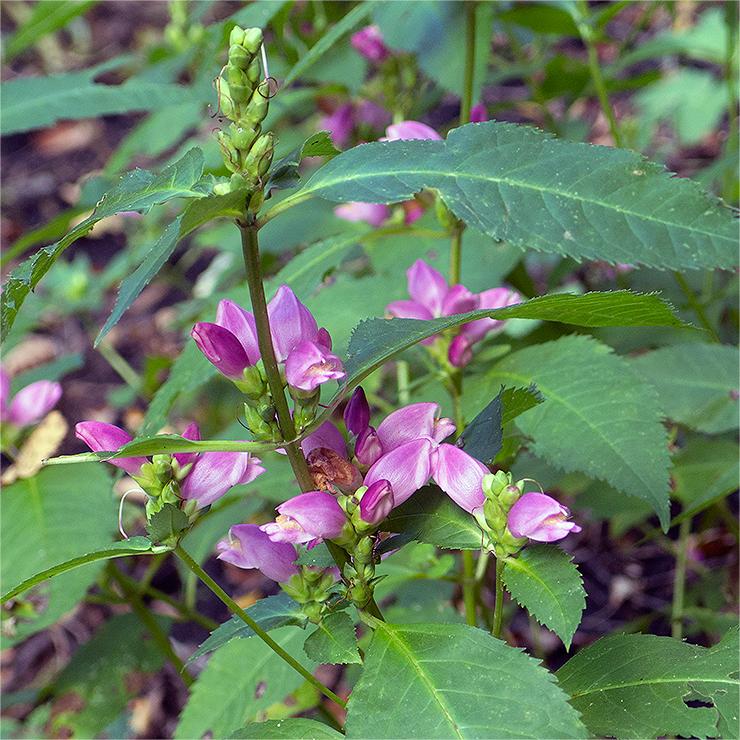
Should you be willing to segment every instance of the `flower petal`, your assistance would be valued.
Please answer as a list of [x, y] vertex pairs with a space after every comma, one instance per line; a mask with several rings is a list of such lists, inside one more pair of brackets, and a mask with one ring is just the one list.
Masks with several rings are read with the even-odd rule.
[[423, 402], [405, 406], [391, 413], [382, 421], [377, 430], [377, 435], [382, 445], [383, 452], [387, 453], [402, 444], [423, 437], [429, 437], [434, 439], [435, 431], [435, 418], [440, 409], [438, 403]]
[[250, 361], [250, 365], [254, 365], [260, 358], [255, 319], [252, 313], [246, 310], [231, 300], [221, 300], [218, 305], [216, 323], [229, 331], [238, 339]]
[[227, 329], [217, 324], [208, 322], [199, 322], [193, 327], [191, 334], [198, 347], [208, 360], [225, 376], [232, 379], [242, 379], [244, 369], [253, 364], [237, 337]]
[[256, 524], [241, 524], [230, 527], [228, 539], [221, 540], [217, 545], [218, 558], [241, 568], [249, 569], [254, 568], [259, 569], [266, 577], [279, 582], [285, 582], [298, 572], [298, 568], [295, 564], [297, 553], [294, 547], [290, 544], [272, 541]]
[[350, 222], [365, 222], [372, 226], [377, 227], [381, 226], [387, 219], [390, 215], [390, 210], [388, 206], [381, 204], [376, 204], [364, 202], [351, 202], [338, 206], [334, 209], [334, 213], [337, 217]]
[[278, 362], [284, 362], [293, 348], [302, 341], [316, 342], [318, 331], [318, 325], [307, 307], [300, 302], [293, 291], [286, 285], [281, 285], [268, 305], [268, 314], [270, 322], [273, 344]]
[[18, 426], [28, 426], [39, 421], [57, 404], [62, 393], [62, 387], [58, 382], [43, 380], [29, 384], [21, 390], [13, 397], [8, 410], [8, 421]]
[[482, 488], [482, 478], [490, 472], [485, 465], [456, 446], [448, 444], [441, 444], [434, 452], [432, 456], [432, 477], [442, 490], [459, 506], [470, 513], [484, 505], [485, 497]]
[[[132, 441], [132, 437], [124, 430], [114, 425], [95, 421], [85, 421], [77, 424], [75, 428], [76, 437], [84, 442], [93, 452], [108, 451], [115, 451]], [[138, 474], [142, 465], [149, 462], [146, 457], [133, 457], [129, 458], [119, 458], [108, 460], [109, 463], [124, 470], [132, 475]]]
[[444, 302], [448, 292], [447, 281], [441, 273], [427, 264], [424, 260], [417, 259], [407, 271], [408, 291], [412, 299], [417, 303], [425, 306], [434, 317], [441, 316]]
[[265, 470], [259, 464], [259, 460], [246, 452], [208, 452], [201, 455], [189, 473], [181, 484], [181, 498], [188, 500], [196, 500], [198, 509], [204, 508], [220, 498], [233, 486], [251, 481]]
[[342, 434], [339, 430], [332, 422], [326, 421], [320, 425], [317, 429], [302, 440], [301, 445], [301, 449], [306, 457], [313, 450], [317, 448], [327, 448], [332, 450], [345, 459], [347, 458], [347, 453], [345, 441]]
[[313, 391], [322, 384], [329, 381], [342, 379], [346, 375], [340, 358], [323, 347], [311, 341], [301, 341], [295, 345], [288, 355], [285, 361], [285, 373], [289, 386], [305, 391]]
[[441, 140], [442, 138], [434, 129], [427, 125], [417, 121], [409, 120], [393, 124], [387, 127], [385, 140], [389, 141], [400, 140]]
[[392, 486], [395, 506], [400, 505], [427, 482], [431, 474], [430, 456], [433, 448], [431, 442], [427, 439], [418, 439], [402, 445], [379, 459], [367, 472], [364, 482], [368, 487], [380, 480], [387, 480]]

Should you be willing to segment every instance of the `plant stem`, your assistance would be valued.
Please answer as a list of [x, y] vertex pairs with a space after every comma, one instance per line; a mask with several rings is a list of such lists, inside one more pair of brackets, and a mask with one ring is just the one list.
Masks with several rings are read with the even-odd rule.
[[683, 635], [683, 627], [682, 623], [683, 617], [686, 574], [688, 555], [688, 550], [691, 527], [691, 518], [681, 521], [679, 529], [678, 546], [675, 569], [671, 618], [671, 633], [674, 638], [681, 639]]
[[[251, 301], [254, 314], [260, 353], [275, 409], [281, 434], [284, 440], [294, 440], [296, 432], [285, 394], [283, 382], [275, 355], [271, 333], [264, 290], [258, 242], [258, 232], [255, 223], [238, 222], [242, 239], [242, 249]], [[314, 490], [313, 480], [298, 442], [286, 442], [284, 447], [296, 478], [303, 492]]]
[[398, 360], [396, 364], [396, 369], [398, 393], [398, 400], [400, 405], [408, 405], [410, 401], [409, 384], [410, 380], [409, 367], [409, 363], [404, 360]]
[[451, 286], [460, 283], [461, 277], [462, 241], [462, 236], [465, 225], [461, 224], [454, 229], [451, 235], [449, 281]]
[[674, 271], [673, 274], [676, 281], [686, 297], [688, 304], [693, 310], [703, 328], [708, 332], [710, 337], [713, 342], [720, 343], [720, 339], [708, 318], [703, 306], [700, 302], [689, 284], [680, 272]]
[[621, 135], [613, 109], [610, 102], [601, 70], [596, 47], [594, 43], [592, 30], [588, 22], [589, 10], [587, 0], [579, 0], [578, 7], [580, 14], [580, 18], [577, 24], [580, 35], [587, 51], [589, 71], [603, 112], [608, 121], [609, 127], [615, 146], [622, 147], [623, 143]]
[[462, 584], [466, 623], [471, 626], [477, 626], [476, 600], [475, 589], [476, 585], [475, 578], [475, 564], [473, 551], [469, 550], [462, 550]]
[[224, 603], [231, 612], [241, 620], [280, 657], [324, 695], [345, 709], [347, 703], [322, 683], [309, 671], [297, 661], [249, 616], [203, 569], [185, 550], [179, 543], [174, 551], [184, 564]]
[[500, 638], [502, 630], [504, 594], [503, 575], [505, 564], [504, 560], [500, 558], [496, 558], [495, 581], [495, 596], [493, 624], [491, 633], [495, 638]]
[[138, 592], [131, 586], [128, 578], [114, 565], [110, 563], [107, 571], [119, 585], [125, 596], [128, 604], [149, 633], [157, 646], [166, 658], [174, 667], [186, 687], [190, 688], [194, 682], [194, 678], [188, 671], [183, 662], [175, 652], [167, 636], [155, 618], [143, 603]]
[[475, 65], [476, 19], [476, 3], [472, 0], [468, 0], [465, 4], [466, 28], [465, 57], [463, 91], [461, 100], [460, 125], [470, 122], [470, 113], [472, 105], [473, 86]]
[[[737, 0], [725, 0], [725, 19], [727, 32], [726, 55], [724, 69], [726, 81], [728, 88], [728, 131], [725, 146], [725, 155], [736, 160], [740, 134], [738, 130], [738, 120], [737, 107], [738, 103], [737, 66], [735, 62], [735, 56], [737, 52], [738, 32], [738, 20], [739, 10]], [[737, 196], [737, 183], [735, 167], [730, 166], [727, 170], [724, 180], [722, 192], [723, 196], [728, 202], [732, 202]]]

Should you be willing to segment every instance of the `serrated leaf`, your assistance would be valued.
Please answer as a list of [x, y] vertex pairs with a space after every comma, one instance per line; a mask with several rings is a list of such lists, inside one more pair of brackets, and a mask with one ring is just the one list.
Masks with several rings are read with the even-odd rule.
[[[177, 739], [200, 738], [208, 732], [214, 737], [228, 737], [231, 730], [255, 719], [261, 711], [282, 700], [306, 680], [260, 640], [234, 640], [225, 645], [214, 654], [194, 684], [174, 735]], [[285, 628], [272, 633], [275, 640], [290, 654], [299, 654], [305, 635], [301, 629]], [[304, 658], [301, 662], [311, 671], [311, 663]]]
[[160, 509], [152, 514], [147, 524], [147, 532], [152, 541], [156, 543], [163, 543], [176, 537], [189, 527], [189, 520], [185, 512], [173, 504], [169, 503], [165, 503]]
[[[571, 696], [571, 704], [581, 712], [584, 722], [594, 735], [633, 738], [667, 736], [732, 738], [738, 736], [738, 706], [740, 702], [740, 683], [738, 679], [738, 632], [736, 627], [716, 646], [708, 649], [670, 638], [650, 635], [615, 635], [603, 638], [580, 652], [561, 668], [556, 674], [561, 687]], [[713, 707], [687, 707], [686, 700], [695, 699], [697, 695], [714, 703]]]
[[737, 227], [731, 212], [689, 180], [672, 177], [661, 167], [630, 151], [559, 140], [535, 129], [508, 123], [488, 122], [466, 125], [450, 132], [446, 141], [399, 141], [364, 144], [339, 155], [313, 175], [293, 198], [300, 201], [316, 195], [336, 202], [363, 201], [388, 204], [405, 200], [423, 189], [437, 189], [456, 217], [490, 236], [518, 246], [585, 260], [595, 259], [672, 269], [731, 268], [737, 264]]
[[345, 728], [348, 738], [407, 738], [412, 727], [415, 738], [490, 738], [493, 728], [497, 737], [546, 738], [586, 737], [585, 729], [551, 674], [522, 652], [476, 628], [453, 624], [424, 624], [400, 625], [377, 622], [373, 639], [366, 653], [365, 668], [350, 697]]
[[288, 73], [284, 79], [283, 86], [286, 87], [296, 80], [336, 44], [341, 38], [358, 25], [369, 15], [375, 3], [370, 0], [366, 0], [353, 8], [337, 22], [330, 25], [327, 31], [308, 51], [301, 54], [299, 60]]
[[[163, 653], [152, 648], [151, 637], [134, 614], [114, 615], [97, 630], [91, 639], [79, 648], [69, 663], [53, 684], [52, 691], [60, 706], [64, 707], [64, 697], [72, 693], [79, 701], [71, 704], [72, 709], [55, 713], [50, 730], [57, 736], [70, 733], [75, 737], [97, 737], [123, 712], [130, 701], [135, 698], [138, 681], [130, 681], [134, 674], [142, 678], [159, 670], [164, 662]], [[157, 621], [166, 631], [170, 621], [166, 617], [156, 616]]]
[[504, 388], [502, 392], [502, 423], [506, 424], [512, 421], [523, 413], [543, 402], [544, 398], [537, 388], [535, 384], [531, 384], [528, 388]]
[[533, 545], [525, 548], [518, 557], [507, 559], [503, 575], [505, 586], [514, 599], [541, 623], [556, 633], [565, 645], [566, 649], [570, 649], [572, 638], [580, 622], [585, 605], [585, 593], [580, 572], [569, 554], [555, 546]]
[[566, 471], [579, 471], [607, 482], [615, 488], [649, 502], [666, 528], [669, 521], [668, 449], [666, 431], [661, 422], [662, 415], [654, 391], [635, 374], [627, 361], [613, 353], [611, 349], [587, 336], [567, 336], [558, 340], [523, 349], [506, 357], [483, 376], [473, 378], [466, 384], [467, 402], [471, 408], [480, 407], [501, 384], [536, 384], [547, 402], [522, 414], [516, 422], [520, 430], [532, 439], [531, 448], [535, 455]]
[[690, 343], [664, 347], [635, 358], [632, 362], [636, 370], [654, 386], [658, 393], [661, 406], [668, 418], [702, 432], [713, 434], [720, 433], [738, 428], [738, 401], [740, 352], [736, 346], [709, 344]]
[[306, 639], [304, 645], [304, 650], [307, 656], [317, 663], [324, 664], [339, 664], [362, 663], [358, 650], [354, 624], [347, 612], [337, 612], [327, 616]]
[[430, 336], [471, 321], [486, 317], [502, 320], [512, 318], [543, 320], [582, 326], [645, 326], [650, 325], [685, 326], [672, 312], [670, 306], [655, 294], [635, 294], [628, 291], [595, 292], [582, 295], [556, 294], [539, 297], [504, 308], [478, 311], [425, 321], [410, 319], [371, 319], [361, 322], [353, 332], [346, 355], [345, 367], [349, 385], [355, 385], [392, 356]]
[[303, 740], [340, 740], [345, 736], [332, 728], [318, 721], [304, 718], [291, 718], [282, 720], [275, 720], [253, 723], [227, 734], [228, 738], [233, 738], [253, 740], [295, 740], [299, 738]]
[[282, 189], [295, 187], [300, 183], [299, 166], [303, 159], [307, 157], [324, 156], [332, 157], [340, 153], [333, 144], [330, 133], [326, 131], [319, 131], [306, 139], [303, 144], [297, 147], [290, 153], [273, 164], [269, 173], [265, 191], [269, 193], [271, 189]]
[[202, 198], [205, 194], [193, 188], [202, 175], [203, 163], [203, 154], [198, 148], [192, 148], [181, 159], [157, 175], [143, 170], [135, 170], [124, 175], [115, 186], [104, 195], [91, 215], [71, 230], [59, 241], [38, 251], [11, 272], [3, 288], [2, 301], [2, 338], [6, 337], [14, 322], [16, 316], [28, 293], [33, 290], [63, 252], [78, 239], [86, 235], [99, 220], [123, 211], [138, 211], [145, 212], [155, 205], [163, 203], [175, 198]]
[[503, 439], [502, 416], [502, 388], [497, 395], [465, 428], [455, 444], [473, 457], [487, 464], [493, 460], [501, 449]]
[[123, 66], [126, 59], [121, 57], [86, 70], [46, 76], [32, 77], [25, 76], [4, 82], [0, 88], [3, 100], [3, 114], [0, 130], [3, 136], [50, 126], [62, 119], [73, 120], [138, 111], [154, 110], [169, 104], [178, 104], [198, 97], [194, 89], [182, 85], [159, 82], [143, 78], [132, 77], [119, 85], [96, 83], [95, 78], [105, 72]]
[[436, 486], [430, 485], [419, 490], [408, 500], [392, 511], [384, 526], [388, 531], [407, 535], [418, 541], [435, 545], [440, 548], [479, 550], [485, 542], [484, 535], [473, 517], [458, 506]]
[[[301, 611], [299, 604], [282, 592], [276, 595], [269, 596], [258, 601], [246, 610], [262, 629], [268, 631], [289, 625], [305, 626], [307, 619]], [[214, 651], [234, 640], [251, 637], [255, 634], [239, 617], [233, 617], [228, 621], [222, 624], [215, 630], [209, 636], [190, 657], [190, 661]]]

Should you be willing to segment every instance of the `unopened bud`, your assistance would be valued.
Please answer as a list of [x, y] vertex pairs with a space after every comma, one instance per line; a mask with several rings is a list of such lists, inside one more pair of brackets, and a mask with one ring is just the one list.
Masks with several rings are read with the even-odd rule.
[[244, 30], [244, 36], [242, 44], [252, 55], [256, 55], [259, 51], [263, 43], [263, 34], [261, 28], [249, 28]]
[[235, 45], [239, 46], [243, 45], [245, 33], [243, 29], [236, 25], [230, 32], [229, 41], [229, 45]]
[[263, 96], [259, 89], [255, 89], [250, 99], [243, 119], [246, 124], [255, 128], [264, 120], [267, 114], [269, 106], [269, 100]]
[[269, 169], [272, 159], [274, 151], [274, 137], [272, 133], [265, 133], [259, 137], [252, 147], [249, 153], [245, 159], [244, 166], [245, 171], [251, 174], [255, 174], [259, 177], [263, 177]]
[[235, 385], [250, 399], [257, 400], [263, 397], [267, 392], [267, 384], [259, 368], [255, 365], [244, 368], [243, 378], [239, 380], [234, 380]]
[[253, 58], [253, 54], [250, 54], [243, 46], [234, 44], [229, 47], [228, 57], [229, 65], [239, 68], [239, 69], [246, 70], [250, 64]]
[[257, 138], [260, 134], [260, 127], [252, 128], [248, 128], [232, 124], [229, 133], [231, 142], [235, 148], [244, 152], [248, 151]]

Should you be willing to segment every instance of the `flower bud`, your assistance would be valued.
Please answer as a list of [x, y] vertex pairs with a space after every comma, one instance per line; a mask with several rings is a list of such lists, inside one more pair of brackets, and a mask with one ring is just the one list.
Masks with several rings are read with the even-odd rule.
[[484, 493], [488, 498], [497, 497], [504, 488], [512, 483], [512, 475], [502, 470], [500, 470], [495, 473], [484, 476], [482, 483]]
[[256, 55], [259, 51], [263, 43], [263, 33], [261, 29], [256, 27], [245, 29], [242, 44], [247, 51], [253, 55]]
[[244, 368], [241, 379], [234, 380], [234, 384], [251, 400], [258, 400], [267, 394], [268, 388], [266, 381], [259, 367], [255, 365]]
[[390, 53], [384, 42], [381, 32], [378, 26], [374, 25], [370, 25], [351, 35], [351, 45], [356, 51], [368, 60], [377, 63], [381, 62], [387, 58]]
[[246, 352], [236, 336], [230, 331], [217, 324], [206, 322], [199, 322], [193, 327], [191, 334], [198, 347], [208, 360], [226, 377], [236, 380], [242, 380], [244, 369], [252, 365]]
[[368, 427], [361, 433], [356, 442], [355, 447], [355, 456], [360, 464], [367, 466], [371, 466], [383, 455], [383, 449], [375, 429]]
[[353, 435], [358, 436], [368, 428], [370, 419], [370, 409], [364, 391], [359, 385], [353, 393], [345, 409], [343, 418], [348, 431]]
[[229, 46], [235, 45], [239, 46], [243, 45], [245, 33], [244, 29], [240, 28], [239, 26], [235, 26], [230, 32], [229, 41]]
[[361, 496], [360, 501], [360, 515], [362, 520], [368, 524], [377, 525], [386, 518], [394, 506], [394, 498], [391, 484], [386, 480], [378, 480], [368, 487]]
[[229, 65], [243, 70], [247, 69], [253, 59], [253, 55], [248, 52], [243, 46], [234, 44], [230, 46], [228, 54]]
[[552, 542], [562, 539], [571, 532], [581, 532], [581, 526], [566, 520], [570, 514], [569, 510], [551, 497], [542, 493], [530, 492], [524, 494], [513, 506], [508, 515], [508, 528], [513, 536], [519, 538], [525, 537], [540, 542]]
[[7, 412], [7, 421], [11, 424], [21, 427], [28, 426], [39, 421], [57, 404], [62, 393], [62, 387], [58, 382], [42, 380], [30, 384], [19, 391], [12, 399]]

